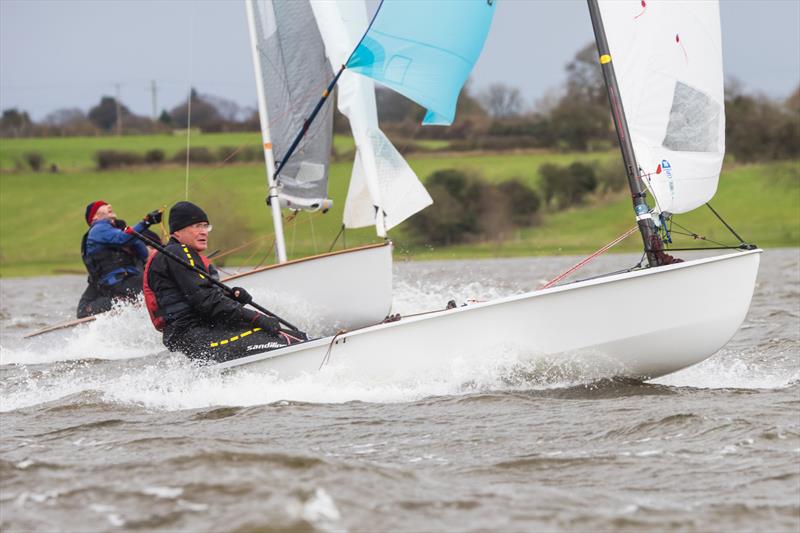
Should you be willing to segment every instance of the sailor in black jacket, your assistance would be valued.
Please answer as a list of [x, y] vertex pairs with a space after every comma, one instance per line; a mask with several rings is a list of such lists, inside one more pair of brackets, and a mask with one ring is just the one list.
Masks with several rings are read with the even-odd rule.
[[208, 281], [207, 276], [218, 277], [216, 270], [201, 253], [207, 248], [208, 234], [212, 228], [204, 211], [190, 202], [179, 202], [170, 210], [169, 223], [171, 236], [166, 249], [209, 274], [199, 274], [174, 261], [162, 253], [156, 253], [148, 262], [145, 271], [145, 300], [154, 325], [163, 332], [163, 342], [170, 351], [180, 351], [191, 358], [208, 359], [220, 362], [288, 345], [288, 339], [281, 333], [276, 319], [244, 307], [241, 302], [248, 302], [251, 297], [242, 289], [234, 289], [236, 300], [229, 296], [221, 289]]

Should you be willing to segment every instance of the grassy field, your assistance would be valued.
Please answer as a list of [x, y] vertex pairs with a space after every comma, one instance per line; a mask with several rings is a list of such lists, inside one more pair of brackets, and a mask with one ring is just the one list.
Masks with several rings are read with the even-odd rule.
[[[58, 173], [0, 172], [0, 276], [34, 275], [83, 270], [78, 251], [81, 235], [87, 230], [83, 215], [86, 203], [99, 197], [112, 203], [120, 216], [132, 224], [150, 210], [184, 199], [185, 169], [179, 166], [102, 172], [86, 169]], [[624, 195], [596, 200], [584, 208], [545, 215], [541, 225], [515, 232], [504, 240], [438, 249], [409, 246], [403, 225], [392, 231], [399, 255], [415, 258], [457, 258], [566, 253], [582, 253], [598, 248], [634, 224], [629, 199]], [[211, 247], [226, 250], [255, 239], [256, 243], [226, 258], [228, 264], [254, 264], [266, 258], [271, 261], [271, 216], [264, 202], [265, 180], [263, 165], [241, 164], [218, 167], [191, 167], [189, 198], [205, 207], [216, 227], [211, 236]], [[800, 171], [796, 162], [736, 167], [725, 171], [713, 204], [745, 238], [764, 246], [800, 246]], [[547, 162], [562, 164], [577, 160], [591, 161], [618, 156], [612, 152], [597, 154], [500, 154], [418, 155], [408, 161], [423, 180], [438, 169], [457, 168], [475, 171], [493, 182], [518, 177], [535, 186], [539, 180], [538, 167]], [[326, 251], [339, 230], [351, 163], [336, 163], [331, 168], [330, 195], [336, 203], [326, 215], [302, 213], [287, 225], [285, 231], [289, 255], [295, 257]], [[732, 239], [707, 210], [701, 209], [677, 219], [682, 224], [709, 237], [731, 244]], [[347, 246], [376, 241], [373, 229], [347, 230]], [[68, 143], [77, 158], [93, 152], [72, 139], [40, 140], [40, 142], [71, 141], [57, 148], [65, 152]], [[248, 137], [230, 134], [218, 137], [201, 135], [223, 146], [232, 146]], [[618, 250], [641, 250], [638, 236], [630, 237]], [[5, 140], [0, 147], [0, 160], [10, 160]], [[141, 138], [141, 150], [159, 145], [156, 136], [149, 145]], [[49, 158], [51, 152], [38, 148]]]
[[[168, 159], [178, 153], [185, 152], [187, 143], [185, 131], [180, 131], [175, 134], [80, 137], [28, 138], [16, 139], [0, 139], [0, 170], [17, 170], [28, 167], [25, 161], [25, 155], [32, 152], [38, 152], [44, 156], [47, 169], [53, 163], [63, 170], [87, 170], [95, 167], [94, 154], [100, 150], [113, 150], [145, 154], [148, 150], [159, 149], [163, 151]], [[238, 148], [261, 146], [261, 136], [259, 132], [228, 133], [202, 133], [193, 130], [190, 141], [192, 147], [205, 147], [215, 151], [224, 147], [232, 151]], [[345, 154], [353, 151], [355, 146], [352, 137], [344, 135], [335, 135], [334, 140], [334, 150], [340, 154]], [[447, 148], [449, 141], [437, 140], [414, 140], [413, 145], [429, 150], [439, 150]]]
[[[718, 191], [711, 204], [744, 239], [763, 248], [800, 247], [800, 164], [783, 162], [767, 164], [744, 165], [723, 171]], [[518, 231], [503, 242], [488, 242], [476, 245], [450, 247], [439, 250], [414, 250], [414, 258], [460, 258], [541, 255], [581, 254], [593, 251], [622, 234], [634, 225], [630, 197], [626, 194], [617, 194], [609, 197], [595, 199], [591, 205], [547, 215], [540, 225]], [[709, 239], [728, 245], [738, 245], [737, 241], [707, 208], [699, 208], [691, 212], [675, 216], [673, 220], [686, 228]], [[680, 229], [673, 225], [673, 248], [714, 245], [676, 234]], [[641, 236], [636, 232], [612, 250], [634, 252], [642, 250]]]

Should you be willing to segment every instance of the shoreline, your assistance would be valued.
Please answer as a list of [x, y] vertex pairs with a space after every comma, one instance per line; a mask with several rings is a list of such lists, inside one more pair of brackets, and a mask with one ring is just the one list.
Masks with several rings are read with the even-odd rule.
[[[552, 250], [541, 253], [496, 255], [485, 255], [461, 256], [451, 252], [433, 252], [429, 254], [399, 254], [395, 252], [393, 259], [395, 265], [405, 263], [436, 263], [506, 261], [530, 259], [559, 258], [573, 258], [577, 261], [593, 253], [596, 250], [566, 250], [562, 253], [546, 253]], [[82, 270], [80, 265], [56, 263], [60, 265], [49, 269], [42, 269], [41, 264], [29, 265], [33, 270], [29, 273], [19, 274], [15, 273], [24, 268], [0, 266], [0, 281], [11, 282], [18, 279], [39, 278], [57, 278], [65, 276], [85, 276], [86, 272]], [[779, 246], [777, 247], [760, 247], [767, 253], [781, 251], [796, 251], [800, 262], [800, 246]], [[636, 256], [642, 253], [636, 250], [623, 248], [615, 251], [609, 251], [599, 257], [611, 255], [617, 256], [622, 255]], [[689, 252], [682, 251], [675, 254], [680, 256], [692, 254], [705, 255], [715, 255], [717, 250], [700, 250]], [[224, 272], [231, 269], [244, 269], [244, 265], [233, 264], [224, 266], [219, 269]], [[734, 253], [735, 249], [718, 250], [720, 255], [726, 253]], [[11, 270], [15, 275], [5, 275], [6, 270]]]

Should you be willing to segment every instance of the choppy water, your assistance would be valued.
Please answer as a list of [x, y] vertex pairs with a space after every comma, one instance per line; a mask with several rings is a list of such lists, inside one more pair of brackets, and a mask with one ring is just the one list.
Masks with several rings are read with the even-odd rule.
[[[743, 328], [725, 348], [705, 363], [650, 383], [560, 381], [529, 376], [521, 381], [484, 368], [443, 375], [421, 375], [409, 382], [375, 384], [330, 371], [286, 382], [249, 373], [226, 374], [191, 366], [180, 356], [155, 356], [162, 346], [140, 310], [124, 309], [124, 324], [101, 321], [61, 342], [29, 344], [19, 340], [24, 333], [69, 317], [82, 288], [83, 278], [0, 279], [0, 529], [92, 531], [135, 530], [317, 531], [590, 530], [637, 530], [641, 529], [798, 531], [800, 527], [800, 250], [766, 251], [751, 309]], [[574, 262], [574, 257], [396, 264], [396, 310], [403, 313], [442, 306], [448, 299], [485, 299], [529, 290]], [[622, 255], [599, 258], [583, 275], [627, 267], [639, 258]]]

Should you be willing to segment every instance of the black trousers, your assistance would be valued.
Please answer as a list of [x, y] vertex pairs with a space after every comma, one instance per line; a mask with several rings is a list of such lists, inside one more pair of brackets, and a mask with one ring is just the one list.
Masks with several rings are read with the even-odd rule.
[[80, 299], [77, 310], [77, 318], [82, 318], [108, 311], [112, 308], [114, 302], [118, 300], [131, 299], [135, 298], [142, 292], [143, 282], [143, 276], [140, 274], [127, 277], [115, 285], [97, 287], [91, 284], [87, 286]]
[[173, 333], [164, 339], [164, 344], [172, 351], [180, 351], [192, 359], [222, 362], [287, 346], [286, 340], [281, 337], [271, 335], [261, 329], [246, 325], [238, 326], [223, 325], [212, 328], [196, 327], [177, 335]]

